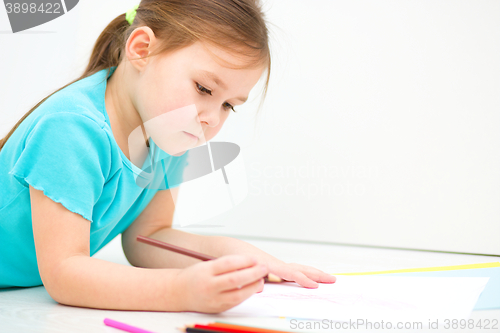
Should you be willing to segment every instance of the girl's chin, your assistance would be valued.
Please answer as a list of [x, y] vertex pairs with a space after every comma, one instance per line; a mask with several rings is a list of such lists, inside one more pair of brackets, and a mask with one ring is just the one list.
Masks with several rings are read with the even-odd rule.
[[186, 150], [184, 151], [182, 151], [178, 153], [174, 154], [171, 155], [173, 156], [177, 156], [175, 157], [182, 156], [185, 152], [186, 154]]
[[191, 143], [180, 146], [179, 145], [176, 149], [172, 150], [173, 153], [169, 154], [173, 156], [180, 156], [187, 152], [189, 150], [194, 148], [198, 146], [200, 146], [199, 142], [193, 142]]

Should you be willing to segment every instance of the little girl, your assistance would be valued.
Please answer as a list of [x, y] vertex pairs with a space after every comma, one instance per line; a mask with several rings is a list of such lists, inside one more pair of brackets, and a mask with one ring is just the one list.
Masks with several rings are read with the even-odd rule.
[[[137, 185], [142, 173], [141, 165], [156, 145], [165, 153], [161, 159], [166, 183], [179, 185], [186, 162], [186, 151], [214, 137], [236, 105], [241, 105], [266, 69], [269, 83], [270, 57], [267, 30], [260, 5], [254, 0], [142, 0], [139, 6], [113, 20], [99, 36], [84, 75], [41, 101], [23, 117], [0, 143], [0, 288], [37, 286], [43, 284], [52, 298], [62, 304], [94, 308], [124, 310], [221, 312], [235, 306], [263, 288], [263, 279], [269, 272], [308, 288], [317, 288], [319, 283], [334, 283], [336, 278], [310, 266], [286, 263], [243, 241], [229, 237], [195, 235], [171, 228], [178, 186], [171, 186], [161, 189]], [[169, 128], [146, 129], [144, 138], [151, 149], [145, 145], [131, 157], [131, 132], [158, 118], [188, 109], [195, 110], [195, 118], [170, 117]], [[206, 262], [137, 242], [138, 234], [214, 256], [219, 259]], [[132, 267], [92, 258], [94, 254], [121, 233], [123, 250]], [[167, 143], [153, 133], [169, 132]]]

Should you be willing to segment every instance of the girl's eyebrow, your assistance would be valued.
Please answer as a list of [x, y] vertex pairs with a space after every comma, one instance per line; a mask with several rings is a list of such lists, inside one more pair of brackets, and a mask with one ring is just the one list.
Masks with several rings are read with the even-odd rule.
[[[217, 85], [221, 87], [226, 90], [227, 90], [227, 86], [215, 73], [208, 71], [204, 70], [200, 70], [199, 73], [212, 81]], [[243, 104], [244, 103], [247, 101], [248, 97], [249, 96], [245, 97], [237, 97], [236, 99], [240, 100]]]

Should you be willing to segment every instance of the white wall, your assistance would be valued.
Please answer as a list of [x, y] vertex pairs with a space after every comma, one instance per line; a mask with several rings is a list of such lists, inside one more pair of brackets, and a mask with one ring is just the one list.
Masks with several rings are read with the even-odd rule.
[[[192, 232], [255, 236], [500, 255], [500, 51], [500, 1], [453, 1], [387, 1], [267, 0], [264, 7], [272, 24], [273, 71], [269, 93], [257, 122], [254, 116], [259, 100], [257, 88], [253, 93], [253, 100], [233, 114], [215, 141], [230, 141], [240, 144], [248, 175], [249, 195], [237, 208], [203, 222], [203, 226], [182, 228]], [[0, 135], [5, 134], [28, 109], [48, 94], [81, 74], [97, 36], [112, 19], [139, 2], [84, 0], [64, 16], [25, 32], [11, 34], [5, 10], [0, 10]]]
[[233, 117], [216, 139], [236, 142], [241, 145], [247, 168], [250, 194], [238, 208], [204, 222], [205, 227], [184, 229], [204, 233], [220, 233], [420, 249], [492, 254], [500, 253], [500, 1], [378, 1], [275, 0], [266, 2], [270, 19], [277, 27], [273, 28], [274, 71], [270, 90], [257, 131], [253, 131], [249, 108]]

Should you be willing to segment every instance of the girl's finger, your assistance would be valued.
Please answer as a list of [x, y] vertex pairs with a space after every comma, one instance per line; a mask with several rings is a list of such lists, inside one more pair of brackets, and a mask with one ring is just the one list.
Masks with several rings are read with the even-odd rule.
[[244, 286], [240, 289], [234, 289], [226, 291], [221, 293], [222, 297], [221, 301], [224, 303], [229, 303], [233, 306], [240, 304], [242, 302], [260, 290], [261, 290], [264, 284], [264, 280], [262, 279], [249, 284]]
[[250, 267], [256, 265], [257, 261], [256, 259], [249, 256], [237, 255], [227, 255], [216, 259], [209, 262], [210, 263], [212, 272], [214, 275], [218, 275], [233, 271]]
[[319, 286], [320, 285], [306, 276], [306, 275], [299, 271], [295, 271], [292, 275], [294, 279], [295, 282], [307, 288], [318, 288]]
[[320, 278], [320, 279], [321, 280], [316, 282], [327, 283], [335, 283], [336, 281], [336, 277], [332, 275], [327, 273], [323, 273]]
[[262, 265], [257, 265], [255, 266], [219, 275], [215, 277], [214, 283], [216, 290], [224, 292], [230, 290], [241, 289], [244, 287], [262, 279], [268, 274], [268, 270], [266, 266]]
[[318, 269], [312, 267], [306, 266], [303, 267], [305, 268], [301, 270], [306, 276], [313, 280], [317, 282], [324, 283], [332, 283], [336, 282], [336, 277], [332, 275], [326, 273]]

